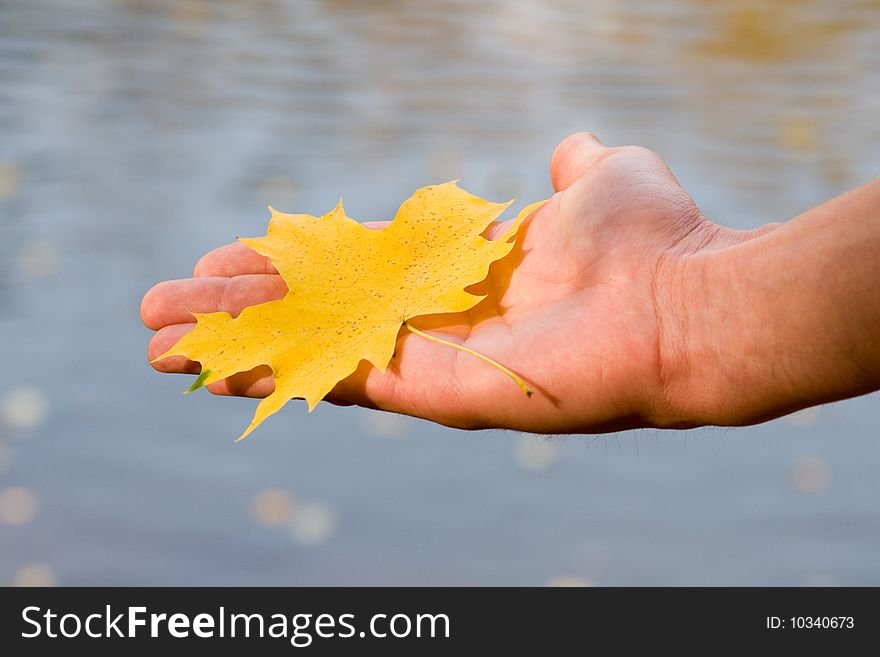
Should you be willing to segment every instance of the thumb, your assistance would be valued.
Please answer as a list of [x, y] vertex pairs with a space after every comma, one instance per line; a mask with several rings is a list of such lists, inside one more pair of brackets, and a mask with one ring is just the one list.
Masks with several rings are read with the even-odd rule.
[[598, 160], [611, 149], [606, 148], [592, 132], [578, 132], [570, 135], [561, 141], [554, 151], [551, 158], [550, 173], [553, 187], [556, 192], [563, 191], [577, 180]]

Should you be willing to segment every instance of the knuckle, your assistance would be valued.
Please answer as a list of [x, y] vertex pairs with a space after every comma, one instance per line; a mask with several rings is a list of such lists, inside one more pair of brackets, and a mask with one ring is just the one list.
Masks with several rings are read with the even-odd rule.
[[640, 158], [650, 160], [661, 160], [660, 156], [653, 150], [644, 146], [638, 145], [626, 145], [622, 146], [616, 147], [613, 150], [621, 155], [634, 158]]
[[218, 292], [217, 301], [217, 309], [220, 311], [224, 311], [228, 312], [233, 307], [235, 295], [238, 287], [238, 282], [236, 278], [229, 278], [224, 280]]

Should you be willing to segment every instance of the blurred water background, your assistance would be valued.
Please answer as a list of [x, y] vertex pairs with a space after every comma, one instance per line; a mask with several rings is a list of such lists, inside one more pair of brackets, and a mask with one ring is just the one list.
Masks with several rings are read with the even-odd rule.
[[541, 0], [435, 1], [274, 0], [2, 0], [0, 15], [0, 582], [10, 584], [524, 584], [767, 584], [880, 584], [880, 398], [876, 395], [806, 411], [753, 428], [542, 439], [502, 432], [464, 433], [389, 414], [321, 406], [310, 416], [295, 402], [240, 445], [231, 442], [251, 416], [254, 401], [178, 395], [187, 381], [154, 373], [143, 360], [149, 333], [138, 321], [140, 296], [158, 279], [185, 277], [203, 251], [265, 229], [268, 204], [289, 211], [325, 212], [344, 194], [349, 214], [363, 220], [387, 219], [416, 186], [456, 178], [481, 197], [532, 200], [549, 195], [548, 156], [567, 132], [592, 129], [610, 144], [639, 143], [660, 151], [709, 217], [741, 229], [785, 219], [880, 172], [880, 4], [877, 0], [721, 1]]

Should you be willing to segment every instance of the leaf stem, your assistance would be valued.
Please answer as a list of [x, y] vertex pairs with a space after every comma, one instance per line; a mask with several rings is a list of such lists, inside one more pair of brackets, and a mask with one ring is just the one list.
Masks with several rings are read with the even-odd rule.
[[210, 369], [204, 368], [201, 372], [190, 387], [182, 393], [187, 394], [195, 391], [204, 386], [204, 383], [211, 373]]
[[417, 335], [426, 339], [461, 351], [469, 354], [493, 366], [513, 380], [517, 385], [528, 397], [532, 396], [533, 392], [522, 378], [514, 372], [508, 368], [494, 360], [480, 353], [462, 345], [451, 342], [424, 332], [412, 326], [409, 322], [405, 321], [403, 324], [408, 330]]

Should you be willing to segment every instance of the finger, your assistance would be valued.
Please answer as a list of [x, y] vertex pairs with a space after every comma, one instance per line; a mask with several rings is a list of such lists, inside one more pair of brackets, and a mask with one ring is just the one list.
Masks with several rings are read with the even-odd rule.
[[[151, 339], [147, 351], [147, 360], [151, 361], [171, 349], [178, 340], [195, 327], [195, 323], [187, 323], [170, 325], [160, 329]], [[198, 374], [201, 370], [199, 363], [191, 361], [182, 356], [174, 356], [150, 363], [158, 372], [171, 373]]]
[[236, 316], [246, 307], [282, 298], [287, 293], [287, 286], [279, 275], [258, 275], [254, 274], [231, 277], [204, 277], [166, 281], [155, 285], [144, 297], [141, 307], [141, 319], [147, 327], [154, 330], [173, 324], [182, 324], [192, 322], [192, 313], [206, 313], [224, 311]]
[[[207, 389], [213, 394], [221, 396], [236, 396], [254, 398], [264, 398], [274, 391], [274, 381], [271, 375], [271, 369], [266, 366], [261, 366], [251, 371], [237, 374], [209, 385]], [[352, 402], [339, 398], [332, 392], [325, 397], [324, 401], [339, 406], [352, 406]]]
[[229, 277], [252, 274], [277, 274], [277, 271], [266, 256], [261, 255], [241, 242], [235, 242], [210, 251], [197, 262], [193, 272], [193, 277]]
[[[259, 366], [252, 370], [236, 374], [208, 386], [208, 390], [214, 394], [230, 396], [265, 397], [274, 390], [274, 382], [271, 376], [271, 369], [267, 366]], [[161, 329], [153, 336], [148, 348], [148, 360], [152, 360], [168, 350], [184, 335], [195, 327], [194, 323], [167, 326]], [[152, 366], [158, 371], [166, 373], [198, 374], [201, 370], [200, 364], [180, 356], [174, 356], [152, 363]]]
[[[323, 400], [338, 405], [360, 405], [377, 409], [377, 403], [388, 403], [391, 398], [390, 392], [392, 387], [389, 383], [395, 374], [383, 374], [363, 360], [356, 372], [342, 381]], [[242, 372], [208, 385], [207, 389], [213, 394], [221, 396], [233, 396], [259, 398], [266, 397], [274, 391], [275, 386], [270, 367], [263, 365], [246, 372]], [[163, 359], [159, 364], [172, 359]], [[157, 350], [157, 354], [164, 353]], [[198, 363], [195, 371], [198, 372]]]
[[274, 381], [271, 375], [271, 368], [265, 365], [261, 365], [251, 370], [236, 374], [211, 384], [207, 388], [213, 394], [224, 396], [236, 396], [262, 398], [267, 396], [274, 391]]
[[585, 132], [581, 132], [570, 135], [562, 140], [553, 153], [550, 167], [551, 179], [555, 192], [563, 191], [585, 174], [590, 167], [609, 150], [601, 144], [599, 140], [593, 133]]

